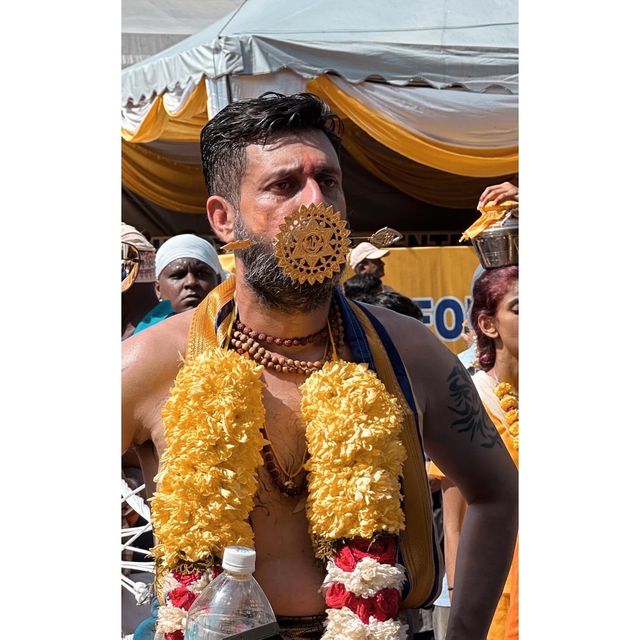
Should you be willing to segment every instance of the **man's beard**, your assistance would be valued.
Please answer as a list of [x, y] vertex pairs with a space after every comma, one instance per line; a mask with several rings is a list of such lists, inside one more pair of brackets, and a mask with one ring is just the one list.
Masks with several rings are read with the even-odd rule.
[[340, 280], [343, 269], [331, 277], [319, 283], [300, 283], [293, 280], [278, 265], [273, 243], [261, 235], [250, 232], [245, 225], [241, 217], [237, 215], [234, 221], [234, 231], [236, 240], [249, 239], [255, 242], [251, 247], [234, 252], [242, 260], [244, 267], [244, 279], [254, 292], [262, 304], [274, 310], [293, 312], [312, 311], [323, 305], [331, 296], [333, 288]]

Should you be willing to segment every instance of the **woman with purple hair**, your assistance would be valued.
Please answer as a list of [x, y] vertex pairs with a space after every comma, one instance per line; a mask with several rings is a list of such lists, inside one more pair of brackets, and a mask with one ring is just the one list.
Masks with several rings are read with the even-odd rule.
[[485, 271], [476, 281], [473, 290], [473, 301], [471, 311], [471, 321], [477, 336], [478, 359], [480, 370], [474, 377], [477, 386], [480, 381], [489, 382], [493, 388], [500, 382], [508, 382], [516, 396], [518, 392], [518, 267], [513, 265]]

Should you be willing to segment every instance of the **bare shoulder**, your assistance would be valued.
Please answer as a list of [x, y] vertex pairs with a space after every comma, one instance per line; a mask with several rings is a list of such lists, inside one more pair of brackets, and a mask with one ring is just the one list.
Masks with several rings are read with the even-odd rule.
[[368, 310], [381, 322], [391, 338], [403, 361], [412, 380], [428, 382], [435, 377], [446, 376], [458, 360], [423, 323], [416, 319], [400, 314], [379, 306], [366, 305]]
[[157, 428], [161, 407], [179, 370], [186, 352], [189, 326], [193, 312], [189, 311], [171, 317], [123, 341], [122, 346], [122, 445], [124, 451], [134, 442], [139, 444], [152, 437], [152, 431]]
[[181, 356], [185, 354], [189, 327], [193, 311], [188, 311], [169, 318], [122, 342], [122, 368], [124, 373], [131, 369], [135, 371], [144, 370], [152, 377], [158, 374], [162, 375], [166, 367], [170, 368], [174, 362], [179, 366]]

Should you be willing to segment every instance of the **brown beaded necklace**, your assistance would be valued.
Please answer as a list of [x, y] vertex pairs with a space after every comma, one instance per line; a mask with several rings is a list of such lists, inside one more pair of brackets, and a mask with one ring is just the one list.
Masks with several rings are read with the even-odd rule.
[[[240, 355], [246, 354], [261, 365], [279, 372], [290, 373], [309, 374], [319, 370], [332, 356], [332, 343], [331, 326], [335, 327], [337, 334], [337, 339], [334, 349], [339, 350], [344, 342], [344, 327], [342, 318], [335, 304], [332, 304], [328, 325], [319, 331], [304, 337], [288, 338], [274, 337], [251, 329], [238, 319], [234, 321], [230, 344]], [[274, 344], [287, 346], [311, 344], [319, 339], [324, 335], [328, 335], [324, 354], [320, 360], [308, 361], [293, 359], [273, 352], [266, 348], [264, 344]]]
[[[307, 375], [317, 371], [341, 349], [344, 343], [344, 326], [342, 317], [336, 304], [332, 302], [327, 326], [317, 332], [308, 336], [292, 338], [281, 338], [254, 331], [241, 322], [238, 318], [234, 321], [230, 344], [241, 355], [246, 354], [260, 364], [277, 372], [296, 373]], [[291, 497], [299, 495], [305, 490], [307, 472], [303, 467], [309, 456], [307, 450], [302, 461], [295, 471], [289, 472], [285, 470], [273, 448], [264, 424], [260, 430], [267, 441], [262, 450], [265, 466], [273, 481], [280, 491]], [[322, 359], [314, 362], [296, 360], [271, 352], [263, 346], [264, 343], [287, 346], [298, 346], [315, 342], [327, 334], [327, 341]], [[336, 330], [337, 338], [334, 344], [332, 328]]]
[[256, 339], [260, 342], [265, 342], [269, 344], [283, 345], [288, 347], [293, 346], [301, 346], [315, 342], [327, 333], [327, 326], [323, 327], [320, 331], [303, 337], [285, 338], [274, 337], [268, 334], [258, 332], [249, 328], [239, 320], [235, 321], [235, 328], [251, 339]]

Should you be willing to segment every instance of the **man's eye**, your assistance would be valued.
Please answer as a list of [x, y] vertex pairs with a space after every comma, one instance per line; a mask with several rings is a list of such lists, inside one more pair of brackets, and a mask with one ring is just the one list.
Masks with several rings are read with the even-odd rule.
[[271, 187], [277, 191], [281, 191], [283, 192], [289, 190], [292, 186], [292, 182], [289, 180], [283, 180], [273, 184]]
[[326, 187], [330, 188], [334, 188], [338, 185], [338, 181], [337, 179], [332, 177], [329, 177], [324, 179], [324, 183]]

